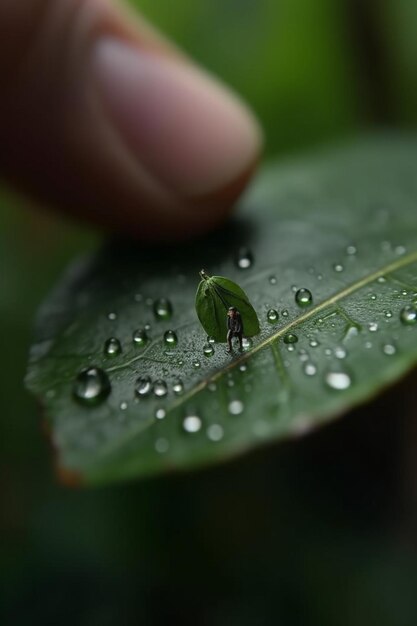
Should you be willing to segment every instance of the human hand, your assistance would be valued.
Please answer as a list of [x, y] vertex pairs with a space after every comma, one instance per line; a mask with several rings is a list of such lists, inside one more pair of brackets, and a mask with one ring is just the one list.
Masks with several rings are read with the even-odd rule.
[[0, 171], [8, 180], [49, 204], [113, 230], [123, 231], [143, 239], [172, 239], [185, 237], [210, 229], [222, 220], [244, 187], [256, 163], [261, 145], [261, 133], [252, 115], [235, 96], [200, 69], [140, 17], [110, 0], [0, 0]]

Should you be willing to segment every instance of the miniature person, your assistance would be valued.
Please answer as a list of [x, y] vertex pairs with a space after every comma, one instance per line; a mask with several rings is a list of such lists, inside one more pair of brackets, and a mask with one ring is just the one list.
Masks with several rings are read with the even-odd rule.
[[233, 306], [228, 308], [227, 317], [227, 326], [228, 330], [227, 334], [228, 350], [230, 353], [232, 350], [232, 341], [233, 337], [237, 337], [239, 340], [239, 346], [241, 350], [243, 347], [243, 324], [241, 315], [237, 308]]

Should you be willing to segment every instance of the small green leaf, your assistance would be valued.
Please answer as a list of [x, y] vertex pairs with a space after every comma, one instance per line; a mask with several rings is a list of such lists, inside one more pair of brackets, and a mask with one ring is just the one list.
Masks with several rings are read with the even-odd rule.
[[[122, 241], [107, 247], [89, 259], [72, 267], [40, 310], [35, 343], [31, 350], [27, 385], [42, 401], [61, 468], [91, 485], [217, 462], [271, 441], [302, 435], [370, 398], [403, 375], [417, 362], [417, 140], [381, 138], [290, 165], [272, 165], [263, 171], [240, 206], [237, 216], [221, 230], [202, 239], [169, 247], [148, 247]], [[214, 274], [227, 276], [243, 286], [244, 292], [217, 276], [214, 283], [233, 293], [240, 311], [249, 298], [259, 319], [260, 333], [249, 339], [245, 351], [229, 355], [223, 343], [209, 343], [195, 313], [195, 285], [202, 258]], [[209, 335], [218, 330], [205, 324], [213, 317], [196, 305]], [[223, 306], [219, 323], [226, 325]]]
[[244, 336], [249, 337], [256, 335], [260, 332], [259, 321], [256, 312], [250, 303], [246, 293], [234, 282], [226, 278], [219, 276], [209, 276], [204, 271], [200, 271], [202, 278], [197, 290], [195, 304], [198, 317], [207, 335], [211, 336], [217, 342], [226, 342], [227, 330], [227, 312], [230, 306], [236, 307], [242, 316]]

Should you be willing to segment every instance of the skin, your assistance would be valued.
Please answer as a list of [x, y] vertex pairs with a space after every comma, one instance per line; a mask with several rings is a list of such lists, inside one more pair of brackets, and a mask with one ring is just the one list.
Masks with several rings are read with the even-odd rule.
[[252, 174], [261, 149], [262, 139], [258, 124], [248, 108], [228, 89], [196, 65], [143, 18], [114, 0], [0, 0], [0, 172], [7, 181], [43, 203], [111, 231], [120, 231], [147, 241], [176, 240], [194, 236], [213, 228], [224, 220]]

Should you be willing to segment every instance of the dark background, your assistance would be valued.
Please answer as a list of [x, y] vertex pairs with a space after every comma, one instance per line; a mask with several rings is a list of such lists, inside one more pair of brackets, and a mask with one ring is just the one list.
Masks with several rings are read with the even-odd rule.
[[[96, 490], [74, 491], [58, 486], [52, 470], [52, 456], [42, 435], [36, 402], [22, 387], [35, 310], [70, 258], [76, 253], [93, 245], [99, 236], [32, 207], [29, 202], [4, 189], [0, 193], [0, 509], [0, 622], [7, 625], [48, 624], [93, 626], [175, 623], [212, 626], [284, 624], [310, 626], [415, 626], [417, 620], [417, 528], [416, 382], [415, 374], [371, 404], [299, 442], [274, 446], [215, 469]], [[368, 131], [381, 125], [413, 130], [417, 120], [417, 2], [410, 0], [182, 0], [168, 1], [136, 0], [137, 5], [191, 54], [241, 92], [257, 112], [266, 130], [268, 157], [284, 158], [288, 154]]]

